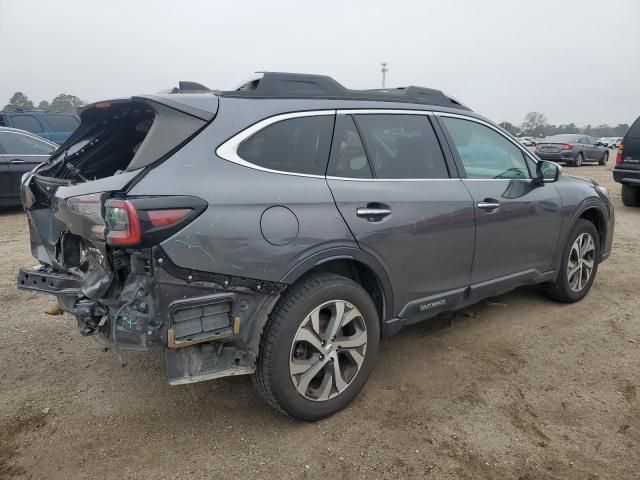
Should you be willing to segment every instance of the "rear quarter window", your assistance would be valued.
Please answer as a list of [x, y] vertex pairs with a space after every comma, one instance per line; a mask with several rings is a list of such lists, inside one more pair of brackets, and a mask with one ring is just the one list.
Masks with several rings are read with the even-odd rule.
[[24, 130], [35, 133], [39, 133], [44, 131], [44, 129], [40, 122], [32, 115], [12, 115], [11, 120], [12, 126], [15, 128]]
[[52, 131], [67, 132], [72, 132], [78, 127], [79, 123], [78, 119], [71, 115], [57, 114], [45, 114], [44, 117], [46, 122], [49, 126]]
[[324, 175], [327, 165], [334, 119], [333, 115], [292, 118], [275, 123], [264, 128], [243, 142], [237, 149], [237, 153], [240, 158], [255, 165], [266, 169], [296, 173], [316, 175]]

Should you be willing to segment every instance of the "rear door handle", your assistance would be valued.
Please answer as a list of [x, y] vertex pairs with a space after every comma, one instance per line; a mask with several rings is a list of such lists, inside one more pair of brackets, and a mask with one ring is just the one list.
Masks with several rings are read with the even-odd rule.
[[376, 222], [380, 221], [385, 217], [391, 214], [391, 210], [388, 206], [379, 204], [369, 204], [365, 207], [358, 207], [356, 210], [356, 214], [358, 217], [365, 218], [371, 222]]
[[496, 201], [488, 199], [485, 199], [487, 200], [477, 203], [477, 207], [484, 210], [494, 210], [500, 207], [500, 203]]
[[14, 159], [9, 162], [12, 164], [25, 164], [26, 162], [24, 160], [18, 159]]

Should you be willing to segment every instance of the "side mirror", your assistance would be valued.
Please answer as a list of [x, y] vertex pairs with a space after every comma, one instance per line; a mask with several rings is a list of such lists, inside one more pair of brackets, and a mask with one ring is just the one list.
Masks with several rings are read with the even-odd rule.
[[557, 181], [561, 172], [561, 166], [553, 162], [545, 161], [542, 160], [537, 162], [536, 169], [536, 176], [534, 180], [537, 184], [541, 185], [545, 183], [551, 183]]

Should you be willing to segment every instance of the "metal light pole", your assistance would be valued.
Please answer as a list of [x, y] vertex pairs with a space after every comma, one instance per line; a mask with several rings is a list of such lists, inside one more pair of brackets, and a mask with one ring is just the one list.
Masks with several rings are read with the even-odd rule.
[[381, 63], [382, 69], [381, 67], [382, 77], [382, 88], [385, 88], [386, 78], [386, 74], [388, 71], [387, 64], [388, 63], [385, 62]]

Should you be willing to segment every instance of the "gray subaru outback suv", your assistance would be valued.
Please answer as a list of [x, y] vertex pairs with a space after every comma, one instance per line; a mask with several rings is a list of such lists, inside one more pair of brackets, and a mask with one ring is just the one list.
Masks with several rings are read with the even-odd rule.
[[21, 196], [28, 216], [32, 251], [40, 265], [19, 271], [18, 288], [54, 294], [63, 310], [75, 316], [82, 335], [93, 335], [101, 345], [118, 349], [165, 349], [169, 383], [174, 385], [251, 373], [262, 398], [281, 412], [303, 420], [321, 419], [345, 407], [363, 388], [375, 363], [380, 340], [405, 326], [524, 285], [543, 284], [548, 295], [562, 302], [580, 301], [591, 288], [600, 262], [610, 256], [615, 216], [606, 190], [592, 181], [561, 174], [557, 165], [539, 160], [502, 129], [438, 90], [415, 87], [380, 90], [349, 90], [325, 76], [263, 72], [233, 91], [211, 91], [196, 83], [183, 82], [171, 92], [95, 103], [82, 110], [80, 126], [48, 161], [23, 177]]

